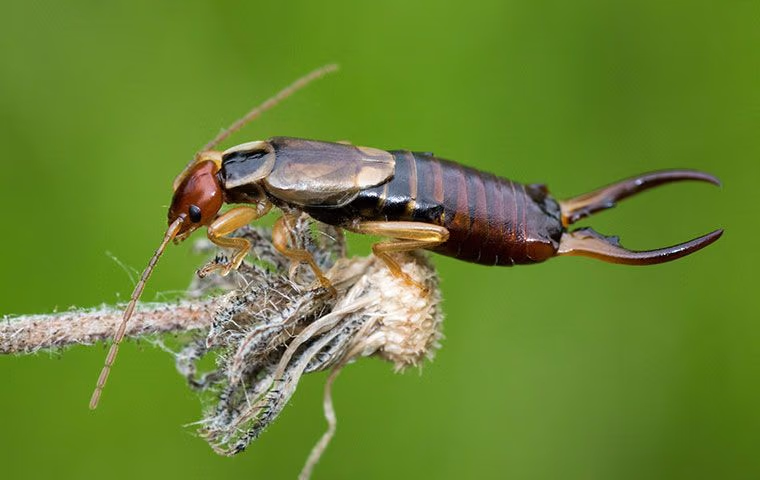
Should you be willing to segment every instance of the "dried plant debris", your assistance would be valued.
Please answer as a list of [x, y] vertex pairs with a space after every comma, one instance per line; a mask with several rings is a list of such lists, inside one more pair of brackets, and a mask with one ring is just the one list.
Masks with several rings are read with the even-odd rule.
[[[440, 340], [440, 321], [438, 281], [433, 269], [423, 255], [410, 255], [403, 258], [404, 270], [427, 286], [427, 293], [394, 277], [383, 263], [372, 257], [347, 259], [343, 257], [344, 244], [342, 235], [323, 225], [311, 234], [307, 223], [296, 226], [298, 242], [314, 254], [318, 264], [327, 274], [337, 291], [337, 296], [317, 285], [309, 269], [300, 268], [292, 277], [274, 274], [260, 265], [242, 265], [237, 274], [238, 286], [220, 299], [207, 336], [190, 344], [177, 355], [177, 366], [192, 387], [215, 392], [201, 422], [201, 433], [218, 453], [228, 456], [240, 452], [276, 418], [293, 394], [303, 374], [338, 367], [360, 356], [378, 355], [394, 363], [396, 369], [417, 364], [432, 353]], [[289, 269], [279, 255], [265, 246], [258, 253], [262, 261], [276, 263], [276, 272]], [[220, 288], [220, 277], [196, 280], [191, 289], [200, 297], [207, 288]], [[210, 353], [216, 358], [216, 368], [199, 375], [197, 363]], [[245, 231], [257, 245], [267, 245], [267, 236], [254, 229]]]
[[[186, 300], [176, 303], [144, 306], [137, 311], [127, 336], [172, 332], [192, 331], [175, 354], [176, 366], [192, 388], [200, 391], [205, 413], [199, 431], [217, 453], [230, 456], [242, 451], [277, 417], [296, 390], [302, 374], [332, 369], [326, 385], [325, 412], [330, 427], [310, 456], [300, 478], [307, 478], [335, 429], [335, 417], [328, 389], [341, 367], [362, 356], [378, 356], [393, 363], [396, 370], [421, 363], [439, 347], [442, 316], [437, 274], [423, 253], [397, 256], [404, 272], [426, 286], [426, 292], [393, 276], [383, 263], [373, 257], [345, 258], [345, 242], [340, 230], [301, 217], [292, 231], [295, 247], [308, 249], [336, 288], [336, 294], [320, 286], [310, 269], [292, 265], [272, 247], [269, 230], [253, 227], [241, 229], [238, 234], [252, 240], [254, 263], [246, 263], [225, 278], [217, 275], [193, 279]], [[87, 312], [75, 311], [56, 315], [6, 318], [0, 325], [0, 353], [28, 353], [44, 348], [104, 340], [114, 330], [120, 311], [113, 308]], [[196, 245], [198, 251], [212, 250], [203, 240]], [[227, 259], [219, 254], [214, 261], [224, 263]]]

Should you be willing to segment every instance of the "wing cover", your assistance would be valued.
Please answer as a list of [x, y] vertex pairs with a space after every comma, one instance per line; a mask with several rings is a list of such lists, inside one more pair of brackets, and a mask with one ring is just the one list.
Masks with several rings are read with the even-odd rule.
[[222, 157], [221, 173], [225, 188], [230, 189], [257, 182], [269, 174], [273, 168], [275, 160], [275, 156], [271, 145], [267, 142], [255, 141], [233, 147], [223, 152]]
[[266, 188], [273, 195], [292, 204], [304, 206], [342, 206], [352, 200], [361, 190], [382, 184], [394, 176], [395, 160], [389, 152], [372, 148], [318, 141], [284, 137], [274, 137], [268, 141], [275, 148], [275, 165], [271, 172], [264, 180]]

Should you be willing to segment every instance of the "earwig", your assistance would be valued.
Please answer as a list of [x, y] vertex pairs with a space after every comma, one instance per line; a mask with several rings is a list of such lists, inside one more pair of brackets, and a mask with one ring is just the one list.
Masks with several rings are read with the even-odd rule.
[[[291, 224], [302, 212], [319, 221], [357, 233], [391, 238], [372, 246], [373, 253], [387, 265], [393, 275], [425, 292], [424, 287], [401, 270], [391, 254], [424, 249], [473, 263], [504, 266], [539, 263], [556, 256], [584, 256], [626, 265], [650, 265], [674, 260], [706, 247], [722, 236], [722, 229], [674, 246], [645, 251], [626, 250], [615, 237], [606, 237], [590, 228], [571, 230], [567, 227], [630, 196], [665, 183], [692, 180], [721, 185], [717, 177], [695, 170], [664, 170], [638, 175], [568, 200], [557, 201], [544, 185], [519, 183], [424, 153], [401, 150], [389, 151], [347, 144], [281, 137], [241, 144], [220, 152], [213, 148], [259, 115], [310, 82], [338, 68], [329, 65], [306, 75], [242, 117], [204, 147], [174, 181], [174, 196], [168, 213], [169, 229], [136, 286], [126, 308], [90, 402], [90, 408], [96, 408], [131, 315], [154, 266], [170, 241], [181, 242], [197, 229], [206, 226], [209, 241], [234, 253], [227, 263], [211, 262], [197, 272], [202, 276], [218, 270], [222, 276], [238, 268], [252, 246], [247, 239], [228, 236], [236, 230], [265, 215], [274, 205], [284, 213], [271, 232], [275, 248], [292, 262], [308, 264], [322, 287], [333, 289], [329, 278], [320, 270], [309, 251], [290, 247]], [[224, 203], [239, 205], [219, 214]]]

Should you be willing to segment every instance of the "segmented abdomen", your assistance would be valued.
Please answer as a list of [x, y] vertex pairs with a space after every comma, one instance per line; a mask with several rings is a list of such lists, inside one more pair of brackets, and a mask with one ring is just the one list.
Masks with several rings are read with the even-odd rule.
[[394, 177], [385, 184], [361, 191], [357, 197], [348, 204], [338, 208], [306, 209], [312, 216], [327, 223], [349, 225], [356, 221], [416, 221], [441, 225], [449, 230], [450, 236], [447, 242], [433, 249], [439, 253], [467, 261], [489, 265], [509, 265], [541, 262], [555, 254], [562, 231], [559, 206], [543, 186], [521, 184], [423, 153], [404, 151], [391, 151], [396, 161]]

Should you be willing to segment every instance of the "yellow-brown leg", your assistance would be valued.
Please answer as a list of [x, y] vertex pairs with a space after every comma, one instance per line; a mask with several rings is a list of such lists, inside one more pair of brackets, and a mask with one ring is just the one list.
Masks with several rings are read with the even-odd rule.
[[293, 262], [304, 262], [308, 264], [323, 287], [330, 289], [334, 294], [335, 290], [330, 281], [323, 273], [315, 261], [311, 253], [302, 249], [294, 249], [289, 247], [289, 243], [291, 236], [291, 226], [290, 221], [293, 218], [285, 214], [276, 221], [272, 231], [272, 238], [274, 247], [283, 255]]
[[413, 279], [403, 271], [397, 261], [390, 255], [395, 252], [403, 252], [434, 247], [447, 241], [449, 237], [449, 232], [445, 227], [419, 222], [373, 222], [362, 222], [349, 230], [357, 233], [391, 237], [395, 239], [390, 241], [377, 243], [372, 246], [373, 253], [385, 263], [393, 275], [400, 279], [425, 291], [426, 287]]
[[207, 235], [210, 241], [220, 247], [233, 249], [233, 255], [230, 261], [223, 265], [212, 261], [206, 265], [198, 272], [199, 276], [203, 277], [216, 270], [221, 270], [220, 275], [225, 276], [231, 271], [238, 268], [247, 254], [251, 247], [250, 242], [243, 238], [227, 238], [229, 234], [266, 214], [271, 207], [269, 203], [255, 206], [242, 206], [231, 209], [214, 220], [208, 228]]

